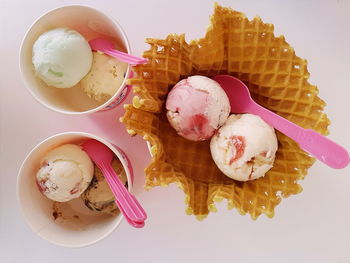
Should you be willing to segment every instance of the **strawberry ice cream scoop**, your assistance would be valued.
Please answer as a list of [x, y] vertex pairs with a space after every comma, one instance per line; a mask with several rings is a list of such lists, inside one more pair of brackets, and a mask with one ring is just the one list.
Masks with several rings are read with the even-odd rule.
[[47, 197], [52, 200], [59, 202], [65, 202], [78, 197], [84, 192], [89, 185], [92, 179], [94, 170], [94, 166], [90, 158], [78, 145], [72, 144], [65, 144], [54, 149], [47, 153], [42, 162], [42, 165], [36, 175], [36, 181], [40, 191]]
[[217, 82], [209, 78], [202, 76], [192, 76], [179, 82], [178, 82], [169, 93], [166, 102], [167, 116], [171, 125], [177, 132], [181, 136], [189, 140], [196, 141], [206, 140], [212, 137], [216, 130], [225, 122], [229, 115], [230, 111], [230, 105], [229, 100], [225, 92]]
[[249, 114], [230, 115], [225, 123], [211, 139], [210, 146], [211, 153], [214, 161], [218, 167], [224, 174], [233, 179], [240, 181], [246, 181], [256, 179], [265, 175], [266, 172], [272, 168], [278, 146], [277, 138], [273, 128], [266, 123], [258, 116]]

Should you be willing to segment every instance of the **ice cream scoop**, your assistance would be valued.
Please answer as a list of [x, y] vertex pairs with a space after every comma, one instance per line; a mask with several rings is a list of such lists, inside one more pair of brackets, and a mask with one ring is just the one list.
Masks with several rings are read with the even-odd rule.
[[208, 140], [215, 132], [226, 120], [230, 112], [230, 104], [227, 95], [217, 82], [204, 76], [193, 76], [182, 80], [175, 85], [169, 93], [166, 101], [167, 117], [172, 127], [176, 130], [178, 134], [189, 140], [196, 141]]
[[60, 202], [65, 202], [75, 198], [78, 198], [81, 194], [88, 186], [92, 180], [94, 169], [93, 163], [89, 157], [78, 145], [72, 144], [66, 144], [55, 148], [46, 154], [42, 161], [41, 166], [36, 175], [36, 181], [40, 191], [48, 198]]
[[277, 138], [273, 128], [267, 124], [258, 116], [250, 114], [243, 114], [239, 115], [231, 115], [224, 124], [212, 138], [210, 144], [210, 148], [213, 159], [217, 166], [224, 174], [233, 179], [240, 181], [246, 181], [256, 179], [263, 176], [273, 165], [276, 151], [278, 147]]
[[41, 34], [34, 44], [32, 51], [32, 62], [37, 76], [44, 81], [47, 85], [58, 88], [70, 88], [77, 84], [90, 70], [92, 62], [92, 52], [88, 43], [82, 35], [76, 31], [66, 28], [56, 28]]
[[302, 149], [308, 152], [324, 163], [333, 168], [340, 169], [345, 167], [349, 164], [350, 160], [349, 154], [346, 149], [324, 136], [310, 129], [305, 129], [272, 112], [253, 101], [250, 95], [248, 87], [243, 82], [236, 78], [228, 75], [219, 75], [212, 78], [219, 83], [228, 95], [231, 105], [231, 111], [234, 113], [252, 113], [258, 115], [269, 124], [298, 143]]
[[94, 162], [101, 170], [106, 179], [107, 182], [116, 198], [115, 201], [118, 207], [130, 225], [137, 228], [142, 228], [147, 217], [146, 213], [140, 204], [134, 196], [126, 189], [124, 185], [121, 181], [119, 177], [115, 172], [111, 165], [111, 162], [114, 156], [112, 151], [108, 147], [102, 143], [93, 139], [85, 141], [82, 145], [83, 148], [88, 154]]
[[[85, 204], [90, 210], [105, 213], [112, 215], [119, 215], [119, 210], [115, 202], [115, 197], [110, 188], [107, 182], [100, 169], [96, 165], [95, 167], [94, 176], [88, 188], [82, 193], [81, 197]], [[112, 162], [112, 166], [115, 172], [119, 177], [125, 186], [128, 184], [127, 179], [126, 173], [120, 161], [115, 157]]]
[[118, 90], [121, 86], [124, 80], [128, 65], [114, 58], [98, 52], [93, 52], [93, 61], [91, 69], [87, 75], [80, 81], [80, 85], [87, 94], [90, 97], [100, 102], [104, 102], [111, 98]]

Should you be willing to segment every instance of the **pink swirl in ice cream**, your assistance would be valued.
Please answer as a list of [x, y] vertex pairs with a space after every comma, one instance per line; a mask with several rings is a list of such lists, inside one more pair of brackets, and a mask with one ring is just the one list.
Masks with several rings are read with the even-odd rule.
[[230, 105], [227, 95], [218, 83], [211, 79], [203, 76], [192, 76], [177, 83], [168, 95], [166, 103], [167, 115], [169, 121], [172, 126], [178, 133], [180, 135], [189, 140], [198, 141], [209, 139], [222, 124], [224, 123], [228, 116], [230, 111]]
[[229, 165], [231, 165], [236, 161], [243, 156], [245, 150], [245, 146], [246, 142], [245, 141], [245, 137], [241, 136], [231, 136], [229, 142], [230, 145], [231, 143], [231, 148], [232, 156], [230, 160], [229, 161]]

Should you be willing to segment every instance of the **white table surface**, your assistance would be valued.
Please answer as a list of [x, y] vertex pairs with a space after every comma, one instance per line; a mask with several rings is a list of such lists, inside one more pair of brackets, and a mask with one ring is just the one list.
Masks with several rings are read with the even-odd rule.
[[[58, 6], [69, 4], [86, 4], [98, 8], [118, 20], [128, 34], [134, 55], [140, 55], [148, 46], [143, 42], [146, 37], [164, 38], [168, 33], [186, 33], [186, 40], [203, 37], [213, 10], [213, 1], [191, 1], [187, 0], [167, 1], [154, 0], [140, 1], [129, 0], [71, 1], [61, 0], [41, 1], [0, 0], [1, 33], [0, 50], [1, 147], [0, 200], [0, 263], [23, 262], [85, 262], [291, 262], [332, 262], [341, 263], [350, 262], [350, 169], [334, 170], [318, 162], [309, 170], [309, 174], [301, 184], [304, 189], [302, 193], [284, 200], [276, 209], [274, 219], [269, 219], [263, 215], [256, 221], [252, 221], [249, 216], [241, 216], [235, 210], [227, 211], [225, 202], [218, 205], [219, 211], [201, 222], [185, 214], [184, 195], [175, 185], [165, 188], [156, 188], [146, 192], [143, 188], [144, 180], [143, 169], [149, 161], [146, 145], [141, 138], [130, 138], [117, 120], [123, 113], [122, 107], [101, 116], [97, 122], [87, 117], [66, 116], [51, 111], [38, 104], [31, 96], [22, 83], [18, 67], [18, 52], [22, 37], [32, 22], [43, 13]], [[91, 132], [111, 140], [120, 145], [132, 159], [136, 173], [135, 193], [149, 214], [146, 227], [142, 229], [133, 229], [124, 221], [110, 237], [90, 247], [78, 249], [71, 249], [55, 246], [36, 236], [25, 223], [20, 213], [16, 198], [16, 177], [21, 163], [29, 151], [42, 140], [56, 133], [73, 130]], [[304, 1], [232, 0], [218, 2], [244, 12], [251, 18], [258, 14], [266, 22], [274, 23], [277, 35], [283, 33], [298, 55], [308, 59], [311, 82], [319, 87], [320, 95], [328, 104], [326, 111], [332, 121], [330, 137], [350, 150], [349, 102], [350, 90], [349, 84], [350, 70], [350, 0]], [[99, 121], [106, 121], [110, 123], [110, 131], [98, 129]]]

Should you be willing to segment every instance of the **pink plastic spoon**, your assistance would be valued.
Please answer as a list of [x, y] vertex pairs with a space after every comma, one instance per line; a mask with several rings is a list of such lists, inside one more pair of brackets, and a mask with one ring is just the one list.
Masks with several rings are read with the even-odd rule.
[[122, 52], [115, 49], [113, 43], [112, 43], [105, 39], [101, 38], [96, 38], [89, 41], [89, 44], [92, 50], [96, 51], [100, 51], [108, 55], [116, 58], [121, 61], [134, 65], [140, 64], [144, 64], [148, 62], [148, 59], [144, 58], [139, 58], [131, 55], [127, 53]]
[[231, 112], [236, 113], [251, 113], [259, 116], [272, 126], [298, 143], [305, 150], [324, 163], [333, 168], [340, 169], [346, 167], [350, 161], [349, 155], [346, 149], [320, 134], [310, 129], [305, 129], [293, 123], [274, 113], [259, 105], [252, 99], [248, 87], [243, 82], [236, 78], [228, 75], [219, 75], [212, 78], [218, 82], [225, 91], [229, 98], [231, 107]]
[[83, 150], [87, 153], [94, 162], [102, 171], [111, 190], [116, 198], [116, 203], [118, 207], [130, 225], [134, 226], [139, 228], [144, 226], [144, 222], [147, 217], [146, 213], [134, 196], [127, 190], [115, 172], [111, 165], [112, 160], [114, 155], [112, 151], [106, 146], [102, 143], [93, 139], [85, 141], [82, 145]]

